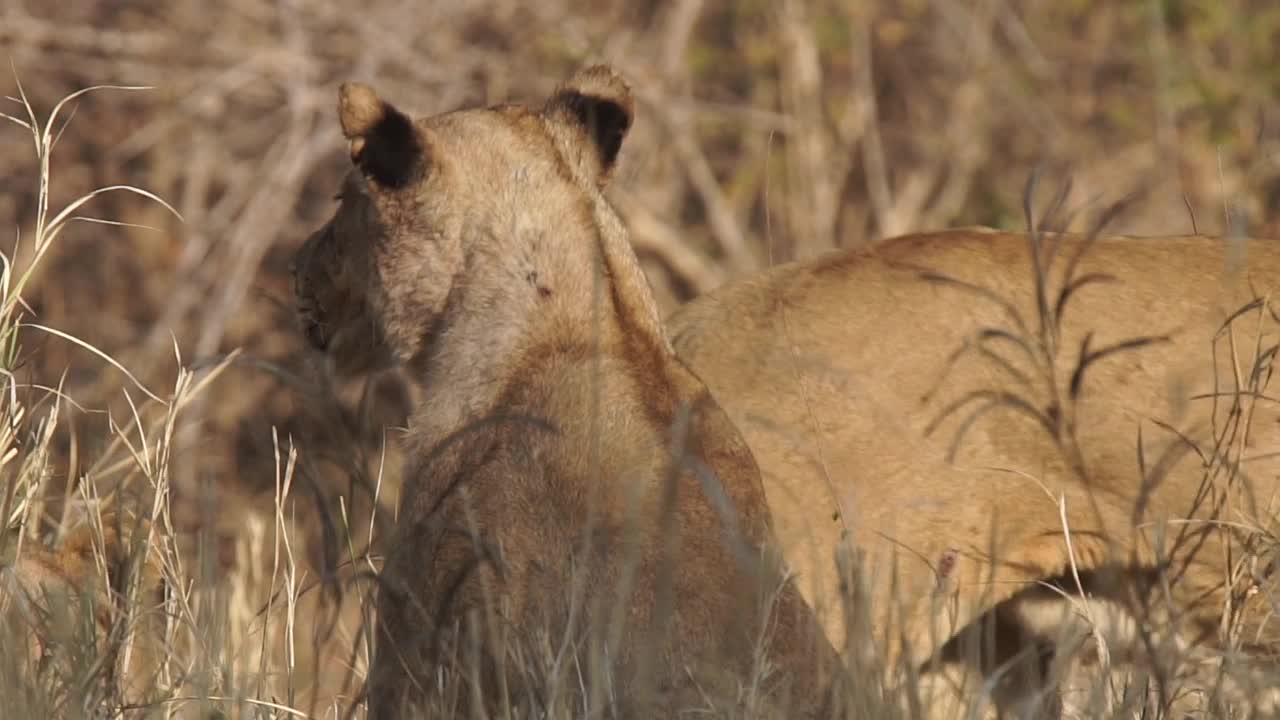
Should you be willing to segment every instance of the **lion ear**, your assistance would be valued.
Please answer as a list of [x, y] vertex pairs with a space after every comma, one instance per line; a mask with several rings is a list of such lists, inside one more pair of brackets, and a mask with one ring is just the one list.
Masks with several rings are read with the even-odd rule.
[[558, 87], [546, 104], [543, 114], [583, 130], [591, 148], [598, 180], [601, 184], [606, 182], [615, 166], [622, 143], [633, 122], [634, 102], [630, 88], [618, 73], [608, 66], [596, 65], [579, 71]]
[[344, 136], [350, 140], [350, 153], [353, 164], [369, 178], [380, 185], [391, 188], [402, 187], [419, 178], [428, 163], [422, 141], [411, 119], [390, 104], [380, 99], [372, 88], [361, 83], [347, 82], [339, 88], [338, 114]]

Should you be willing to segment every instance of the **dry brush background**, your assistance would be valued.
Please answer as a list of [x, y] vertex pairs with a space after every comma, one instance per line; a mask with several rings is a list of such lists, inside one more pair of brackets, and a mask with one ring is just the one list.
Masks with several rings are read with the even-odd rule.
[[[289, 257], [326, 215], [346, 160], [334, 115], [337, 84], [350, 78], [373, 82], [383, 95], [417, 114], [542, 95], [585, 60], [609, 61], [628, 75], [642, 104], [612, 192], [665, 307], [775, 262], [910, 231], [975, 223], [1019, 229], [1021, 189], [1035, 166], [1073, 182], [1071, 205], [1089, 210], [1141, 188], [1145, 197], [1112, 228], [1120, 232], [1280, 235], [1280, 4], [1270, 0], [688, 0], [596, 3], [483, 1], [185, 0], [0, 0], [0, 53], [16, 70], [0, 79], [3, 95], [18, 96], [18, 81], [41, 117], [67, 93], [95, 84], [151, 85], [154, 90], [84, 95], [58, 140], [51, 168], [55, 206], [103, 185], [134, 184], [169, 200], [184, 220], [133, 194], [102, 196], [88, 206], [93, 215], [155, 229], [77, 223], [62, 233], [24, 294], [34, 321], [71, 333], [114, 357], [150, 388], [171, 388], [178, 363], [208, 369], [237, 348], [242, 352], [183, 412], [169, 461], [174, 526], [205, 600], [214, 656], [245, 671], [267, 656], [289, 661], [262, 639], [262, 607], [283, 585], [273, 574], [273, 525], [292, 528], [298, 593], [326, 611], [295, 628], [299, 670], [265, 697], [318, 714], [344, 685], [360, 618], [350, 598], [335, 612], [367, 550], [373, 495], [388, 513], [394, 502], [396, 426], [404, 422], [407, 389], [392, 375], [358, 387], [333, 387], [300, 342], [293, 321]], [[111, 449], [134, 389], [127, 377], [72, 342], [27, 329], [16, 374], [24, 382], [60, 387], [78, 405], [62, 404], [52, 444], [49, 509], [30, 537], [57, 542], [74, 486], [90, 484], [102, 495], [138, 475], [90, 461]], [[23, 128], [6, 123], [0, 134], [0, 219], [5, 249], [23, 267], [37, 199], [39, 168]], [[290, 499], [276, 518], [279, 481], [291, 443], [298, 453]], [[237, 684], [225, 674], [203, 680], [212, 691]], [[316, 697], [313, 655], [324, 661]]]

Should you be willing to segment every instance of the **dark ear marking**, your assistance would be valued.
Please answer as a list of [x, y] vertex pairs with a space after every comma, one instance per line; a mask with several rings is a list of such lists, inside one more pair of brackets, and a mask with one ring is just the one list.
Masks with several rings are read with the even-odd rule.
[[611, 170], [615, 164], [626, 134], [630, 127], [631, 117], [627, 110], [615, 102], [610, 100], [571, 92], [562, 98], [563, 105], [580, 124], [587, 130], [588, 136], [598, 149], [602, 169], [606, 172]]
[[550, 115], [558, 115], [565, 121], [582, 128], [594, 148], [598, 157], [602, 182], [606, 180], [614, 167], [624, 139], [632, 124], [634, 112], [634, 103], [629, 85], [611, 68], [602, 64], [582, 69], [562, 85], [548, 101], [545, 111]]
[[402, 187], [419, 178], [426, 167], [427, 161], [425, 152], [412, 120], [390, 104], [381, 100], [370, 86], [359, 83], [344, 83], [339, 90], [339, 119], [345, 137], [350, 138], [350, 151], [352, 162], [369, 178], [380, 185], [391, 188]]

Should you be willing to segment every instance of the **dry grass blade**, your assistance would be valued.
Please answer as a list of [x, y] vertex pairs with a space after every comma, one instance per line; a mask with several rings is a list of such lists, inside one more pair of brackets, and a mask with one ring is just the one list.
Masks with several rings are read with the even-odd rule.
[[926, 271], [919, 274], [920, 279], [932, 283], [956, 287], [972, 293], [999, 306], [1014, 324], [1018, 333], [1025, 335], [1027, 331], [1027, 326], [1015, 304], [992, 290], [983, 286], [933, 271]]
[[1028, 179], [1024, 189], [1023, 200], [1024, 218], [1027, 230], [1027, 240], [1032, 267], [1032, 275], [1034, 282], [1034, 296], [1038, 317], [1041, 342], [1046, 349], [1046, 354], [1051, 357], [1053, 353], [1053, 343], [1057, 335], [1051, 329], [1056, 327], [1055, 319], [1050, 313], [1046, 288], [1048, 280], [1049, 264], [1043, 256], [1042, 242], [1043, 236], [1041, 226], [1035, 219], [1033, 212], [1033, 202], [1041, 171], [1038, 165]]
[[30, 123], [21, 119], [6, 113], [0, 112], [0, 118], [8, 120], [28, 130], [32, 128]]
[[[114, 185], [97, 189], [84, 195], [65, 206], [49, 223], [50, 240], [55, 236], [66, 221], [75, 218], [73, 213], [86, 203], [103, 194], [119, 191], [133, 193], [152, 201], [160, 205], [180, 221], [183, 219], [181, 214], [169, 203], [153, 193], [143, 189], [128, 185]], [[80, 220], [94, 220], [90, 218], [79, 217]], [[141, 226], [132, 225], [136, 227], [147, 227]]]
[[57, 329], [34, 323], [21, 322], [17, 326], [32, 328], [66, 340], [96, 355], [126, 376], [134, 385], [151, 399], [166, 405], [168, 401], [153, 393], [125, 367], [109, 355], [92, 344]]
[[1075, 293], [1090, 285], [1118, 282], [1117, 278], [1109, 274], [1103, 273], [1089, 273], [1077, 278], [1071, 279], [1065, 283], [1054, 306], [1053, 315], [1060, 322], [1068, 302]]
[[1153, 344], [1169, 342], [1170, 338], [1166, 335], [1133, 338], [1115, 343], [1096, 350], [1089, 348], [1094, 333], [1090, 332], [1086, 334], [1082, 342], [1078, 361], [1069, 381], [1069, 397], [1074, 401], [1078, 400], [1082, 389], [1085, 373], [1094, 363], [1114, 354], [1143, 348]]
[[[1063, 275], [1063, 287], [1060, 293], [1066, 293], [1073, 286], [1077, 271], [1080, 263], [1106, 228], [1113, 224], [1122, 214], [1136, 203], [1143, 195], [1145, 190], [1140, 188], [1129, 193], [1110, 205], [1099, 214], [1085, 235], [1085, 242], [1080, 243], [1076, 251], [1069, 259]], [[1061, 306], [1065, 305], [1065, 299], [1060, 297], [1057, 304]]]
[[992, 390], [973, 390], [947, 405], [924, 430], [924, 435], [929, 436], [949, 417], [970, 405], [978, 403], [977, 407], [961, 422], [948, 451], [947, 457], [949, 461], [954, 460], [966, 434], [973, 425], [990, 411], [1002, 408], [1011, 409], [1033, 419], [1054, 439], [1058, 439], [1058, 423], [1053, 417], [1040, 410], [1027, 400], [1012, 393]]

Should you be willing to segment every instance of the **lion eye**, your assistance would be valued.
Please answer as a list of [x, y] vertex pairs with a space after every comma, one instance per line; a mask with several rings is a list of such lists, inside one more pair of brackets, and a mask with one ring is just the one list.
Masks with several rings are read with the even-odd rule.
[[345, 193], [341, 191], [334, 195], [332, 199], [335, 201], [341, 201], [345, 199]]

